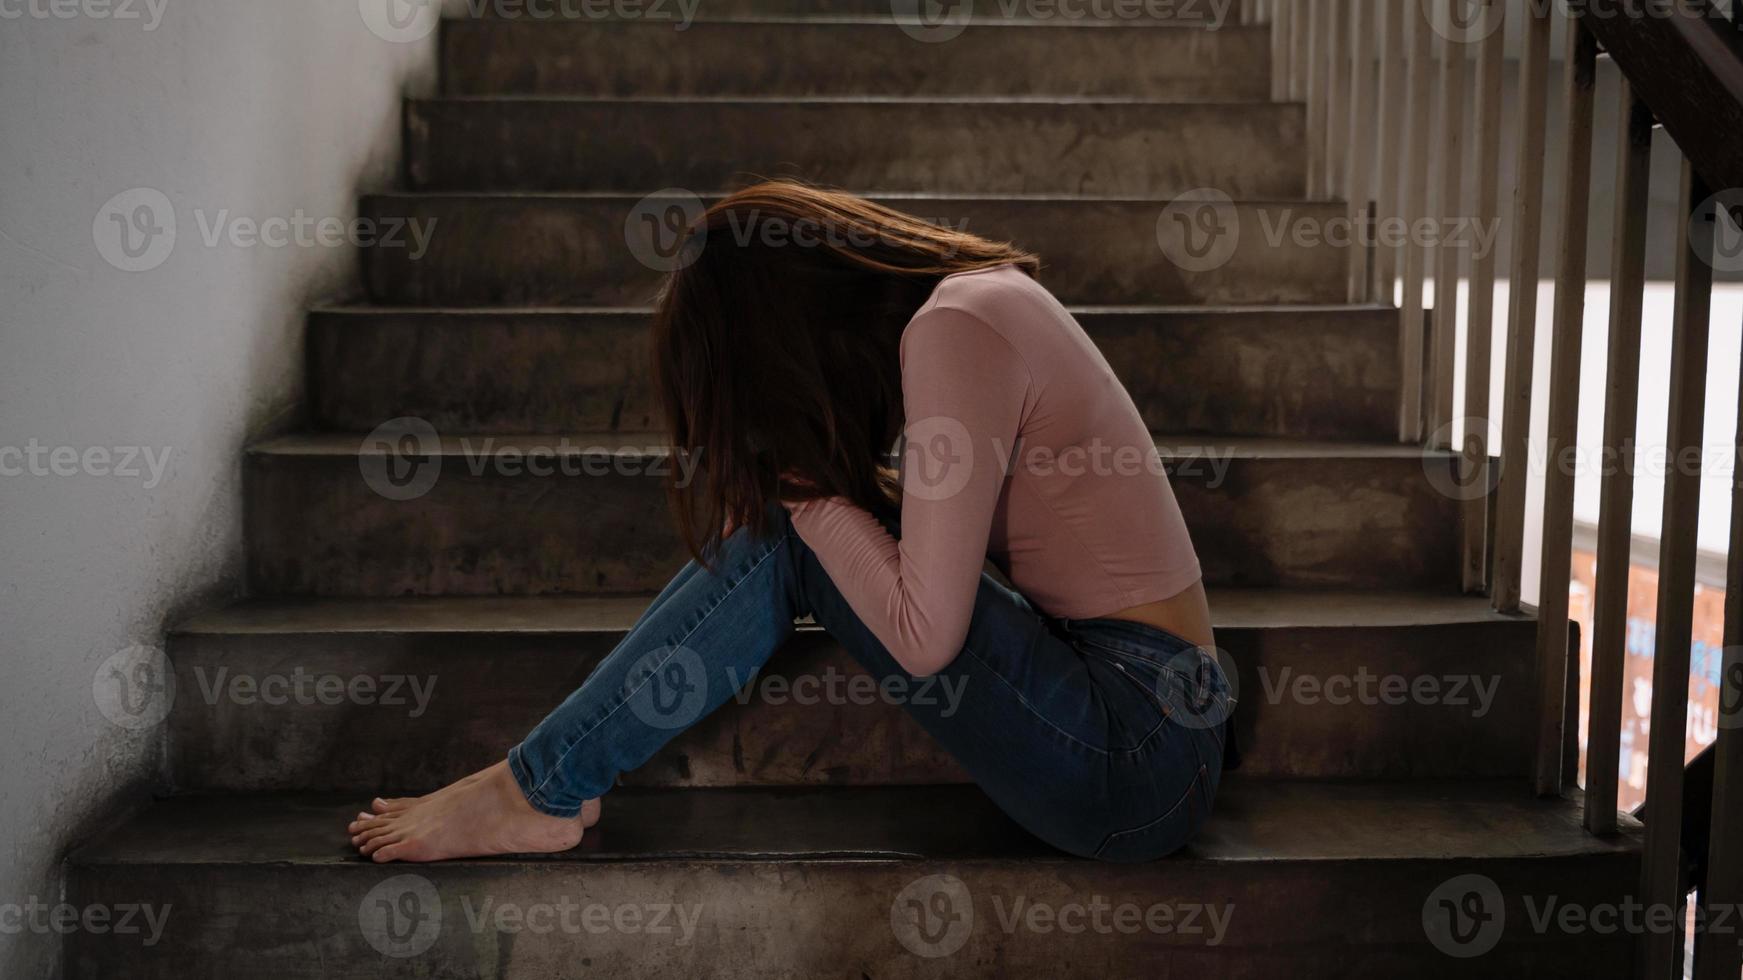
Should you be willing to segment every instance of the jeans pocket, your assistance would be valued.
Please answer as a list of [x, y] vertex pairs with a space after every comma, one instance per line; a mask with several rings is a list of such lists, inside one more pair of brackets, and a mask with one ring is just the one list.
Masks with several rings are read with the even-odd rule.
[[1208, 817], [1211, 809], [1209, 775], [1206, 766], [1199, 765], [1181, 798], [1162, 815], [1131, 829], [1110, 834], [1102, 843], [1095, 855], [1096, 860], [1118, 863], [1146, 862], [1164, 857], [1178, 850], [1186, 844]]

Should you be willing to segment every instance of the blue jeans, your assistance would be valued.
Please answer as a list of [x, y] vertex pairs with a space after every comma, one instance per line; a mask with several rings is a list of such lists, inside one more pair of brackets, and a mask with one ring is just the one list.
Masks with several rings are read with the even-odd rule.
[[[1214, 656], [1160, 629], [1118, 620], [1060, 620], [1041, 615], [1020, 595], [983, 575], [965, 648], [939, 675], [932, 689], [959, 693], [958, 698], [916, 697], [904, 706], [1004, 812], [1037, 837], [1070, 854], [1112, 861], [1144, 861], [1181, 848], [1209, 815], [1222, 772], [1226, 723], [1231, 707], [1228, 681]], [[532, 805], [548, 815], [573, 816], [585, 800], [606, 794], [620, 773], [637, 768], [678, 733], [721, 705], [752, 680], [807, 613], [880, 682], [911, 679], [858, 617], [781, 511], [772, 534], [758, 540], [742, 530], [726, 539], [710, 571], [693, 562], [676, 576], [584, 684], [508, 754], [512, 773]]]

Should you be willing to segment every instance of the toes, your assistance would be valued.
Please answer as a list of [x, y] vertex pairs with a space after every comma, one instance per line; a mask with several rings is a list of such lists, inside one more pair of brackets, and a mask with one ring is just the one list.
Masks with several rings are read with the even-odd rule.
[[410, 847], [403, 842], [398, 842], [373, 851], [370, 855], [376, 863], [386, 863], [404, 859], [410, 855], [411, 851]]
[[600, 799], [596, 798], [591, 800], [584, 801], [580, 813], [581, 822], [584, 828], [590, 828], [597, 824], [602, 814], [602, 805]]
[[388, 814], [402, 811], [417, 802], [417, 798], [393, 798], [389, 799], [377, 798], [371, 802], [371, 810], [376, 814]]
[[389, 816], [364, 813], [360, 813], [354, 821], [348, 825], [348, 830], [352, 835], [360, 834], [369, 830], [389, 825], [392, 821]]
[[361, 847], [368, 842], [390, 833], [395, 833], [397, 829], [390, 825], [385, 825], [360, 833], [352, 838], [353, 845]]
[[[364, 856], [377, 856], [382, 850], [394, 848], [405, 840], [402, 834], [394, 832], [378, 835], [361, 845], [359, 849]], [[378, 856], [376, 860], [382, 860]]]

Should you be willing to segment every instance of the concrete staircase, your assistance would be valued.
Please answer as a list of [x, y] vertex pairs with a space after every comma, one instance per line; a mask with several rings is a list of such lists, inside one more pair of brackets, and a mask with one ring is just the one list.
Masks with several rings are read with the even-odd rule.
[[[732, 0], [683, 32], [649, 21], [456, 20], [442, 34], [444, 97], [407, 101], [407, 192], [366, 198], [366, 216], [437, 221], [427, 254], [377, 247], [364, 256], [371, 305], [318, 310], [309, 318], [309, 430], [252, 447], [245, 462], [251, 599], [180, 625], [170, 639], [178, 696], [166, 726], [176, 792], [72, 856], [70, 902], [172, 906], [162, 939], [83, 933], [68, 938], [69, 978], [874, 977], [1598, 977], [1624, 974], [1630, 938], [1540, 927], [1535, 907], [1619, 903], [1637, 878], [1637, 827], [1615, 840], [1585, 835], [1574, 803], [1531, 796], [1534, 624], [1459, 593], [1460, 502], [1448, 494], [1453, 458], [1395, 442], [1401, 381], [1395, 312], [1343, 304], [1348, 252], [1264, 236], [1265, 222], [1341, 216], [1343, 204], [1305, 200], [1307, 150], [1302, 107], [1269, 103], [1268, 31], [1235, 26], [977, 23], [947, 45], [916, 42], [868, 0], [796, 5], [796, 0]], [[342, 825], [371, 795], [426, 791], [496, 760], [608, 652], [681, 560], [653, 471], [668, 463], [644, 373], [646, 307], [661, 276], [625, 247], [625, 218], [660, 188], [715, 194], [756, 173], [818, 178], [1041, 252], [1047, 285], [1077, 310], [1155, 428], [1206, 567], [1221, 641], [1238, 663], [1245, 766], [1227, 780], [1212, 824], [1184, 854], [1147, 866], [1101, 866], [1052, 854], [995, 811], [901, 709], [878, 698], [778, 694], [860, 674], [823, 633], [804, 630], [747, 697], [695, 726], [606, 800], [605, 820], [573, 854], [386, 868], [355, 858]], [[1229, 192], [1246, 231], [1226, 265], [1195, 273], [1170, 262], [1158, 218], [1170, 197], [1208, 184]], [[415, 456], [365, 433], [405, 415], [429, 424]], [[416, 495], [380, 492], [387, 472], [427, 482]], [[1437, 695], [1397, 695], [1430, 678]]]

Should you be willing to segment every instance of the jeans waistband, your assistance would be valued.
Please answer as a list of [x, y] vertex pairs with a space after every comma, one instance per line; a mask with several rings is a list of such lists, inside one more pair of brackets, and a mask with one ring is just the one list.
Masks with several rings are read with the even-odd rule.
[[1174, 656], [1184, 651], [1194, 649], [1197, 645], [1167, 630], [1147, 624], [1126, 620], [1108, 618], [1078, 619], [1061, 618], [1056, 622], [1068, 637], [1087, 640], [1139, 656], [1151, 655]]

